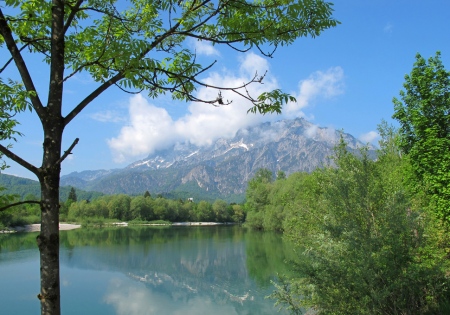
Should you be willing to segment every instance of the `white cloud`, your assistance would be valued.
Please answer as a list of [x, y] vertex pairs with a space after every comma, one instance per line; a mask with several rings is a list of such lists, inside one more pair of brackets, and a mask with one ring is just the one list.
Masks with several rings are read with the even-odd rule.
[[318, 128], [320, 128], [316, 125], [312, 124], [309, 128], [306, 129], [304, 133], [307, 137], [312, 138], [314, 138], [316, 136]]
[[143, 96], [139, 94], [130, 98], [129, 109], [129, 125], [122, 127], [118, 137], [108, 140], [109, 147], [116, 153], [115, 158], [116, 162], [124, 162], [128, 157], [139, 156], [151, 153], [159, 149], [163, 149], [173, 144], [177, 136], [174, 132], [174, 124], [171, 118], [165, 109], [154, 106], [148, 103]]
[[375, 131], [370, 131], [370, 132], [360, 135], [358, 139], [362, 142], [365, 143], [372, 143], [379, 138], [379, 134]]
[[344, 92], [343, 84], [344, 76], [344, 70], [340, 67], [333, 67], [324, 72], [318, 71], [310, 75], [308, 79], [299, 82], [299, 89], [296, 95], [295, 95], [297, 102], [289, 102], [283, 109], [285, 116], [294, 117], [304, 116], [302, 109], [310, 105], [312, 101], [320, 97], [327, 98], [331, 98], [341, 94]]
[[126, 118], [122, 114], [117, 111], [111, 110], [105, 110], [105, 111], [94, 113], [90, 115], [90, 118], [102, 122], [111, 122], [116, 123], [125, 122]]
[[[194, 144], [201, 145], [209, 144], [216, 139], [220, 137], [232, 137], [238, 129], [259, 123], [261, 121], [270, 119], [270, 116], [266, 117], [259, 115], [247, 114], [247, 110], [251, 107], [251, 103], [241, 97], [230, 91], [222, 91], [222, 96], [225, 101], [229, 100], [234, 101], [229, 105], [216, 107], [199, 103], [192, 103], [188, 108], [189, 113], [183, 118], [176, 122], [176, 127], [179, 134], [185, 135], [187, 139]], [[250, 53], [242, 61], [239, 75], [213, 73], [203, 82], [211, 86], [239, 86], [253, 78], [256, 72], [260, 73], [265, 71], [269, 66], [266, 60], [254, 54]], [[261, 85], [256, 83], [249, 86], [248, 90], [250, 94], [256, 96], [265, 91], [269, 91], [278, 87], [276, 81], [266, 77], [265, 84]], [[210, 88], [200, 88], [198, 95], [200, 99], [213, 100], [217, 98], [217, 90]]]
[[209, 42], [200, 40], [195, 40], [194, 43], [196, 53], [200, 55], [213, 56], [213, 55], [218, 56], [220, 56], [220, 54], [218, 50]]
[[[108, 144], [113, 151], [117, 162], [124, 162], [129, 158], [153, 153], [156, 150], [165, 148], [175, 143], [188, 141], [197, 145], [204, 145], [209, 144], [220, 137], [232, 137], [238, 129], [258, 123], [267, 118], [260, 115], [248, 115], [247, 111], [251, 106], [250, 102], [229, 91], [222, 91], [223, 100], [233, 100], [232, 104], [218, 107], [203, 103], [191, 103], [185, 116], [174, 122], [165, 109], [150, 104], [141, 94], [130, 98], [129, 109], [129, 125], [123, 127], [117, 137], [109, 140]], [[229, 73], [221, 74], [214, 72], [203, 81], [210, 86], [225, 86], [230, 87], [239, 86], [243, 83], [252, 79], [256, 71], [263, 72], [270, 66], [262, 57], [249, 53], [242, 61], [239, 75], [234, 75]], [[249, 93], [256, 96], [263, 92], [277, 88], [276, 81], [267, 78], [264, 85], [254, 84], [248, 87]], [[199, 88], [197, 98], [208, 100], [213, 100], [217, 98], [218, 92], [215, 88]]]
[[[108, 144], [113, 152], [115, 161], [120, 162], [131, 161], [131, 159], [141, 158], [158, 150], [166, 148], [177, 143], [189, 142], [200, 146], [210, 144], [221, 137], [228, 138], [233, 137], [239, 129], [255, 125], [264, 121], [272, 121], [281, 117], [274, 115], [246, 114], [252, 103], [230, 91], [222, 90], [223, 101], [231, 100], [232, 104], [217, 107], [203, 103], [189, 103], [187, 114], [173, 121], [166, 109], [150, 104], [141, 94], [130, 98], [128, 125], [122, 127], [117, 137], [108, 140]], [[320, 96], [331, 97], [342, 93], [343, 69], [336, 67], [323, 72], [318, 71], [305, 80], [300, 82], [296, 104], [288, 104], [284, 110], [289, 118], [302, 116], [301, 109], [310, 104], [311, 100]], [[257, 72], [259, 76], [264, 74], [269, 68], [267, 60], [253, 53], [248, 53], [240, 61], [238, 73], [233, 73], [225, 69], [221, 72], [212, 72], [202, 81], [210, 87], [201, 87], [197, 92], [197, 98], [205, 100], [215, 100], [218, 96], [218, 90], [210, 86], [236, 87], [251, 80]], [[248, 92], [255, 97], [264, 92], [279, 88], [277, 80], [268, 74], [264, 79], [263, 84], [254, 83], [247, 87]], [[240, 91], [245, 94], [245, 90]]]

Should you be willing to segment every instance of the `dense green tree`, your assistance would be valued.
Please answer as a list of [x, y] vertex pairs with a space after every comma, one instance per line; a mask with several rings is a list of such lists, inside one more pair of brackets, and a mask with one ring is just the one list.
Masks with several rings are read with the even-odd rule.
[[154, 219], [154, 215], [152, 207], [152, 202], [151, 198], [148, 198], [144, 196], [139, 196], [132, 198], [130, 206], [131, 218], [133, 219], [144, 220], [149, 221]]
[[171, 199], [167, 200], [165, 212], [164, 216], [164, 220], [170, 221], [173, 222], [177, 220], [178, 218], [178, 213], [180, 205], [180, 202], [175, 200], [169, 200]]
[[204, 222], [208, 222], [215, 221], [215, 218], [212, 206], [209, 202], [201, 200], [196, 206], [194, 211], [196, 220], [194, 221]]
[[335, 168], [324, 168], [302, 178], [302, 189], [294, 201], [288, 204], [289, 216], [284, 223], [285, 235], [296, 244], [299, 255], [294, 266], [296, 274], [277, 284], [278, 291], [273, 295], [278, 301], [286, 304], [295, 312], [310, 308], [320, 314], [443, 314], [448, 312], [450, 281], [448, 275], [449, 265], [445, 250], [436, 242], [436, 227], [432, 219], [415, 207], [403, 181], [404, 167], [408, 166], [395, 146], [396, 134], [390, 129], [385, 129], [380, 132], [383, 136], [377, 160], [370, 159], [365, 148], [357, 155], [350, 153], [342, 141], [336, 149]]
[[246, 224], [252, 228], [257, 229], [263, 229], [264, 214], [265, 208], [268, 204], [268, 197], [272, 186], [273, 178], [273, 173], [269, 170], [264, 168], [260, 168], [256, 173], [252, 179], [248, 183], [248, 187], [246, 191], [246, 198], [245, 209], [247, 213], [246, 218]]
[[104, 218], [108, 218], [109, 216], [109, 211], [107, 198], [102, 197], [92, 201], [90, 204], [91, 206], [94, 210], [95, 217]]
[[[223, 1], [204, 1], [190, 0], [174, 2], [170, 0], [150, 1], [133, 0], [128, 2], [105, 1], [65, 0], [40, 1], [35, 0], [6, 0], [0, 9], [0, 46], [3, 56], [9, 55], [1, 69], [3, 75], [16, 69], [21, 82], [1, 78], [0, 83], [0, 126], [3, 132], [0, 140], [8, 139], [13, 129], [9, 128], [16, 112], [28, 108], [36, 113], [42, 125], [43, 135], [43, 147], [42, 164], [36, 167], [12, 152], [8, 146], [0, 145], [0, 152], [35, 174], [41, 185], [41, 231], [38, 239], [41, 261], [41, 314], [60, 314], [59, 249], [59, 193], [61, 164], [79, 142], [76, 138], [66, 151], [62, 150], [63, 133], [67, 125], [102, 93], [115, 86], [132, 92], [147, 90], [152, 98], [168, 92], [177, 100], [196, 101], [217, 105], [230, 103], [221, 98], [221, 90], [226, 89], [248, 99], [253, 105], [251, 112], [280, 112], [283, 104], [293, 98], [277, 90], [253, 96], [248, 93], [247, 85], [262, 83], [264, 75], [259, 74], [240, 86], [207, 86], [217, 91], [217, 97], [213, 99], [200, 99], [195, 92], [198, 86], [206, 86], [199, 78], [215, 64], [199, 64], [195, 52], [186, 48], [185, 41], [193, 39], [224, 46], [239, 52], [255, 49], [267, 56], [272, 56], [278, 47], [290, 44], [298, 37], [307, 36], [317, 37], [323, 30], [336, 26], [338, 22], [332, 18], [332, 4], [319, 0], [264, 0], [252, 2], [231, 0]], [[93, 79], [93, 91], [81, 97], [80, 103], [71, 108], [63, 107], [64, 84], [69, 82], [80, 73], [85, 73]], [[48, 82], [44, 90], [38, 90], [34, 82], [43, 79], [41, 73], [34, 79], [28, 66], [40, 58], [48, 64]], [[29, 59], [29, 54], [36, 55]]]
[[280, 170], [277, 172], [276, 179], [279, 180], [286, 179], [286, 173], [284, 171]]
[[231, 220], [231, 209], [227, 202], [223, 201], [225, 200], [217, 199], [212, 205], [212, 209], [214, 213], [215, 219], [218, 222], [230, 222]]
[[178, 214], [178, 221], [182, 222], [189, 221], [190, 219], [190, 214], [193, 208], [194, 203], [190, 202], [182, 202], [179, 209]]
[[67, 201], [68, 200], [69, 200], [73, 202], [76, 202], [77, 200], [77, 196], [76, 191], [74, 187], [71, 187], [69, 193]]
[[112, 218], [120, 220], [124, 220], [126, 221], [130, 219], [131, 217], [130, 207], [131, 199], [128, 195], [120, 194], [118, 195], [113, 196], [113, 198], [109, 201], [108, 205], [109, 211], [109, 217]]
[[435, 56], [425, 60], [420, 54], [416, 54], [416, 61], [410, 74], [405, 76], [404, 90], [400, 91], [400, 99], [393, 98], [395, 114], [392, 116], [400, 122], [400, 144], [402, 151], [408, 155], [413, 175], [410, 179], [414, 179], [416, 188], [427, 191], [432, 201], [431, 207], [438, 217], [450, 224], [450, 115], [450, 72], [446, 71], [440, 57], [441, 55], [438, 51]]
[[155, 199], [153, 203], [153, 210], [155, 218], [160, 220], [164, 220], [166, 216], [167, 202], [167, 201], [165, 198], [159, 197]]
[[234, 204], [230, 207], [232, 207], [232, 213], [231, 218], [233, 222], [240, 223], [244, 222], [245, 218], [245, 214], [242, 206], [237, 204]]

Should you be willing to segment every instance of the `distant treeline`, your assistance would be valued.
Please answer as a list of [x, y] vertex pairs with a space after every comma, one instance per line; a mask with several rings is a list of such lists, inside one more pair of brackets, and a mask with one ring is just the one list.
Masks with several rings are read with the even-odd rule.
[[[123, 194], [100, 196], [92, 200], [79, 198], [74, 188], [69, 188], [67, 200], [60, 203], [60, 221], [81, 222], [100, 222], [104, 219], [126, 221], [150, 221], [161, 220], [173, 222], [233, 222], [240, 223], [244, 221], [245, 215], [241, 205], [228, 203], [220, 199], [213, 202], [203, 201], [195, 202], [192, 198], [175, 200], [163, 198], [160, 194], [154, 198], [147, 192], [139, 196], [131, 196]], [[0, 213], [0, 224], [4, 226], [20, 225], [40, 222], [40, 209], [38, 204], [23, 204]], [[11, 199], [11, 203], [26, 200], [39, 200], [34, 194], [29, 194], [22, 198]]]
[[182, 222], [186, 221], [195, 222], [242, 222], [244, 219], [244, 214], [241, 206], [236, 204], [229, 204], [222, 200], [217, 200], [212, 203], [205, 201], [194, 202], [193, 200], [185, 199], [172, 200], [164, 198], [160, 196], [153, 198], [147, 191], [144, 195], [138, 196], [130, 196], [123, 194], [104, 196], [99, 197], [91, 201], [83, 200], [79, 201], [75, 201], [69, 198], [66, 203], [62, 204], [60, 215], [61, 219], [66, 219], [70, 221], [77, 221], [89, 218], [105, 218], [124, 221], [133, 221], [131, 220], [146, 221], [163, 220], [173, 222]]

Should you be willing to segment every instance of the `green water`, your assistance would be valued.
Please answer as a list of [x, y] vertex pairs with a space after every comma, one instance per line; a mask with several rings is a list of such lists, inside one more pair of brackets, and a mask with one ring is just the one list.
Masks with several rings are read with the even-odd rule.
[[[291, 247], [276, 234], [250, 231], [237, 226], [191, 227], [156, 228], [146, 227], [124, 228], [82, 229], [61, 232], [61, 301], [63, 314], [128, 314], [175, 314], [191, 315], [198, 314], [230, 315], [237, 314], [285, 314], [273, 306], [274, 301], [264, 298], [274, 290], [270, 282], [277, 273], [286, 273], [285, 261], [290, 259]], [[39, 256], [35, 243], [36, 233], [0, 235], [0, 314], [40, 314], [39, 300], [35, 297], [39, 292]]]

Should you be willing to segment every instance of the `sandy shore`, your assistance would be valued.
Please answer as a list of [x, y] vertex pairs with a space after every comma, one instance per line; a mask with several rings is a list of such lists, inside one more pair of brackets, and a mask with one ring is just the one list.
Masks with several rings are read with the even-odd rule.
[[[0, 231], [0, 233], [26, 232], [39, 232], [41, 225], [39, 224], [30, 224], [32, 225], [19, 226], [10, 228], [10, 230]], [[231, 222], [230, 223], [208, 222], [174, 222], [171, 226], [203, 226], [236, 224]], [[81, 225], [77, 224], [59, 223], [59, 230], [71, 230], [76, 229], [81, 227]], [[118, 222], [109, 224], [112, 226], [124, 227], [128, 226], [128, 223], [124, 222]], [[141, 224], [144, 225], [159, 225], [157, 224]]]
[[174, 226], [179, 226], [200, 225], [220, 225], [229, 224], [229, 223], [211, 222], [175, 222], [171, 224]]
[[[11, 228], [17, 232], [39, 232], [40, 230], [41, 225], [39, 224], [30, 224], [32, 225], [28, 225], [15, 227]], [[60, 223], [59, 225], [59, 229], [62, 230], [69, 230], [76, 229], [81, 227], [81, 225], [75, 224]]]

